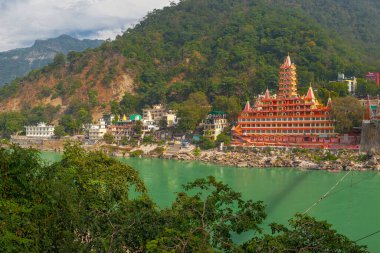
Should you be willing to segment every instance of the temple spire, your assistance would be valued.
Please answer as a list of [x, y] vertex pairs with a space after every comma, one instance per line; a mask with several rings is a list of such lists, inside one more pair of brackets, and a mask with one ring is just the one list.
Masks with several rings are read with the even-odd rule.
[[288, 51], [288, 55], [285, 60], [284, 65], [284, 66], [289, 67], [292, 65], [291, 59]]
[[331, 108], [332, 104], [332, 102], [330, 92], [329, 93], [329, 97], [328, 98], [327, 105], [326, 106], [330, 108]]
[[251, 102], [247, 101], [245, 107], [244, 106], [244, 111], [248, 111], [251, 110], [250, 103]]
[[307, 94], [305, 98], [305, 100], [313, 100], [311, 101], [315, 100], [315, 96], [312, 88], [311, 83], [310, 84]]
[[279, 97], [292, 98], [297, 97], [297, 79], [296, 68], [295, 64], [291, 61], [290, 55], [288, 55], [285, 59], [283, 64], [280, 66], [279, 81], [279, 94], [278, 92]]
[[270, 100], [270, 93], [268, 87], [266, 90], [264, 99], [268, 100], [269, 98]]
[[364, 118], [364, 120], [370, 120], [372, 117], [373, 116], [372, 113], [370, 102], [370, 97], [371, 96], [367, 95], [367, 107], [365, 111]]

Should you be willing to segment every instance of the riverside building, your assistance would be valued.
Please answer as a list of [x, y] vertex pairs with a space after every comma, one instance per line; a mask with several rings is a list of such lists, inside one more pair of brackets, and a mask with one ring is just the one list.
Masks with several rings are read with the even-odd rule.
[[177, 123], [177, 117], [175, 112], [171, 110], [167, 110], [165, 106], [159, 104], [157, 105], [153, 105], [153, 107], [151, 108], [147, 108], [143, 109], [143, 120], [149, 122], [150, 122], [154, 121], [155, 125], [159, 125], [161, 121], [165, 121], [168, 128], [176, 125]]
[[287, 56], [284, 62], [280, 67], [279, 76], [279, 87], [278, 94], [271, 95], [267, 88], [265, 94], [258, 97], [253, 107], [248, 102], [243, 110], [238, 117], [238, 121], [237, 126], [232, 129], [233, 140], [235, 145], [262, 146], [279, 146], [314, 147], [324, 147], [334, 143], [339, 143], [339, 138], [334, 129], [334, 124], [330, 116], [331, 98], [328, 102], [326, 107], [316, 99], [312, 87], [310, 86], [306, 96], [300, 96], [297, 92], [297, 82], [296, 65], [291, 62], [290, 56]]
[[45, 123], [41, 122], [41, 123], [31, 126], [25, 126], [26, 132], [26, 137], [35, 138], [40, 138], [42, 139], [51, 138], [54, 136], [54, 132], [55, 128], [53, 125], [48, 125]]
[[208, 114], [207, 118], [202, 121], [203, 127], [203, 136], [208, 139], [212, 140], [216, 140], [219, 134], [221, 134], [226, 127], [228, 127], [228, 123], [227, 120], [226, 115], [224, 112], [220, 111], [212, 111], [212, 112]]
[[85, 126], [86, 137], [88, 138], [90, 144], [91, 143], [95, 143], [100, 140], [102, 140], [104, 136], [107, 131], [106, 121], [103, 118], [98, 121], [98, 124], [89, 124]]

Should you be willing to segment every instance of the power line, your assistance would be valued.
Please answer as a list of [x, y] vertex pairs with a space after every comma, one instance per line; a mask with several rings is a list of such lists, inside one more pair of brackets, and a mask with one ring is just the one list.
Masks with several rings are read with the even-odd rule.
[[372, 233], [361, 238], [356, 240], [355, 242], [357, 242], [370, 237], [379, 233], [380, 233], [380, 230], [377, 231]]
[[323, 195], [314, 203], [302, 214], [304, 214], [308, 213], [310, 210], [316, 206], [332, 192], [344, 179], [346, 177], [352, 172], [350, 171], [349, 171], [332, 187]]
[[[353, 171], [349, 171], [332, 187], [323, 195], [314, 203], [302, 214], [305, 214], [307, 213], [316, 206], [324, 199], [329, 196], [332, 191], [352, 172]], [[358, 242], [362, 240], [366, 239], [375, 235], [379, 233], [380, 233], [380, 230], [378, 230], [374, 232], [358, 239], [354, 241], [357, 242]], [[350, 185], [352, 188], [352, 177], [351, 180], [351, 185]]]

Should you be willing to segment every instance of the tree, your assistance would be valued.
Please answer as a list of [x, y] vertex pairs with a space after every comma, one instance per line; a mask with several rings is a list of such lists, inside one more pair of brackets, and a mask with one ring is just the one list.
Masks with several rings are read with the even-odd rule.
[[126, 114], [130, 114], [135, 113], [139, 104], [141, 99], [138, 96], [127, 93], [125, 93], [125, 94], [120, 102], [119, 106], [119, 110], [118, 113]]
[[335, 99], [333, 98], [340, 96], [335, 91], [331, 91], [325, 88], [318, 88], [317, 97], [323, 104], [326, 104], [329, 98]]
[[270, 224], [272, 235], [266, 235], [262, 238], [255, 238], [242, 247], [243, 251], [249, 253], [274, 252], [308, 252], [312, 253], [323, 252], [350, 252], [361, 253], [368, 252], [363, 246], [359, 246], [345, 236], [338, 234], [335, 230], [331, 229], [331, 225], [324, 221], [318, 221], [310, 216], [297, 214], [294, 218], [289, 221], [290, 228], [274, 223]]
[[362, 78], [358, 78], [357, 81], [357, 85], [356, 94], [361, 97], [367, 97], [368, 95], [373, 96], [375, 96], [380, 95], [380, 88], [376, 86], [376, 83], [372, 81], [368, 81], [368, 80]]
[[64, 66], [66, 62], [66, 59], [64, 54], [62, 53], [57, 53], [54, 58], [53, 63], [54, 66]]
[[331, 110], [332, 116], [336, 121], [336, 131], [340, 133], [346, 133], [351, 131], [353, 127], [360, 127], [362, 121], [364, 109], [360, 103], [356, 98], [352, 97], [344, 97], [340, 98], [336, 98], [332, 100], [332, 108]]
[[248, 89], [247, 85], [240, 80], [236, 78], [232, 77], [227, 77], [223, 78], [220, 88], [221, 94], [226, 95], [235, 95], [243, 98], [247, 93], [248, 95]]
[[177, 106], [178, 116], [180, 119], [178, 125], [181, 130], [185, 131], [194, 130], [201, 120], [206, 116], [210, 109], [210, 105], [209, 104], [206, 95], [202, 92], [191, 93], [187, 100]]
[[225, 132], [224, 130], [224, 132], [218, 135], [216, 140], [215, 143], [217, 146], [221, 144], [219, 143], [224, 143], [224, 145], [229, 145], [231, 141], [231, 136], [228, 135], [226, 130]]
[[239, 234], [247, 231], [251, 231], [257, 233], [261, 232], [259, 225], [266, 217], [265, 208], [262, 202], [245, 201], [241, 199], [241, 194], [234, 191], [226, 185], [217, 181], [213, 176], [206, 179], [200, 179], [193, 182], [189, 183], [183, 187], [185, 191], [177, 194], [177, 198], [169, 209], [162, 213], [166, 222], [164, 227], [156, 238], [147, 244], [148, 252], [167, 252], [173, 249], [177, 252], [212, 252], [215, 250], [229, 252], [234, 252], [238, 249], [231, 237], [232, 231]]
[[98, 99], [98, 92], [95, 90], [90, 90], [88, 91], [89, 103], [91, 107], [93, 107], [97, 106], [99, 104]]
[[166, 129], [168, 127], [168, 123], [166, 119], [164, 118], [162, 118], [159, 122], [159, 124], [158, 124], [161, 130], [162, 129]]
[[133, 126], [133, 131], [134, 129], [135, 134], [140, 135], [142, 134], [143, 126], [143, 122], [139, 120], [137, 120]]
[[344, 97], [349, 95], [348, 87], [346, 83], [335, 82], [331, 82], [327, 84], [326, 88], [331, 91], [336, 93], [340, 97]]
[[90, 110], [89, 104], [81, 102], [81, 101], [76, 99], [72, 101], [66, 110], [60, 121], [60, 125], [64, 127], [66, 132], [70, 134], [77, 134], [81, 132], [82, 130], [83, 125], [87, 123], [91, 123], [92, 121], [91, 108]]
[[64, 131], [68, 133], [73, 135], [74, 134], [78, 133], [80, 131], [81, 127], [80, 123], [76, 120], [75, 120], [73, 116], [69, 115], [63, 115], [60, 121], [59, 122], [60, 125], [64, 127]]
[[206, 150], [211, 149], [216, 147], [216, 145], [214, 141], [209, 139], [210, 138], [206, 138], [202, 136], [200, 139], [199, 143], [199, 147], [203, 150]]
[[229, 121], [232, 122], [237, 120], [238, 115], [242, 110], [239, 99], [236, 97], [216, 96], [215, 100], [213, 103], [213, 109], [217, 111], [222, 111], [226, 113]]
[[59, 138], [60, 138], [66, 135], [66, 133], [64, 127], [60, 125], [59, 125], [55, 127], [54, 131], [54, 135]]
[[10, 138], [11, 135], [17, 132], [19, 132], [23, 130], [24, 125], [26, 122], [26, 120], [21, 113], [17, 112], [3, 112], [5, 113], [0, 113], [0, 135], [5, 138]]
[[108, 132], [104, 134], [103, 139], [107, 144], [111, 144], [114, 143], [115, 138], [113, 137], [115, 136], [111, 135], [113, 134]]

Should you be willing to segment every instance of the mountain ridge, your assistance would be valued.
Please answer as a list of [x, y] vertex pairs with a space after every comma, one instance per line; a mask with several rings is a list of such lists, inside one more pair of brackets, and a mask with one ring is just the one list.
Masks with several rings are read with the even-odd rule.
[[25, 48], [14, 49], [0, 53], [0, 86], [4, 85], [17, 77], [20, 77], [26, 74], [31, 70], [40, 68], [52, 62], [56, 54], [61, 53], [66, 54], [72, 51], [83, 51], [89, 48], [94, 48], [99, 46], [104, 41], [98, 40], [90, 40], [86, 39], [82, 40], [76, 39], [68, 35], [62, 35], [57, 37], [44, 40], [36, 40], [31, 47]]

